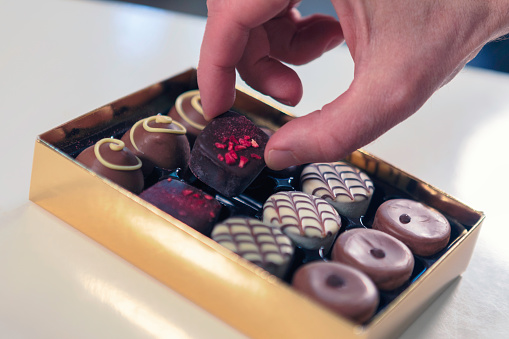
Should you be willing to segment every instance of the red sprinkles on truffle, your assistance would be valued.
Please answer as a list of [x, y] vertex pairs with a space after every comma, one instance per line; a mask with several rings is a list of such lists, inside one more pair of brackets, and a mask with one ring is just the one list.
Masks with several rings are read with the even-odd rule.
[[[221, 142], [215, 142], [214, 144], [217, 149], [227, 149], [227, 151], [224, 155], [222, 154], [218, 154], [217, 157], [220, 161], [225, 161], [229, 165], [233, 165], [237, 163], [237, 160], [239, 160], [238, 164], [239, 167], [242, 168], [248, 163], [249, 159], [248, 157], [241, 155], [239, 159], [239, 155], [235, 152], [239, 152], [248, 149], [249, 147], [258, 148], [259, 146], [257, 142], [249, 136], [245, 135], [238, 139], [233, 135], [229, 137], [223, 137]], [[251, 153], [249, 157], [256, 159], [261, 159], [261, 157], [255, 153]], [[228, 147], [226, 144], [227, 141]]]

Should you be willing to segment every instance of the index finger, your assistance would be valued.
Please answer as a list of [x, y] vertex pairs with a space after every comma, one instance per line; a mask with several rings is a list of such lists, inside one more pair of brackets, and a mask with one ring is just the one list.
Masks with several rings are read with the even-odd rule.
[[286, 9], [296, 2], [291, 0], [273, 0], [269, 1], [263, 0], [240, 1], [210, 0], [206, 3], [208, 7], [208, 17], [200, 53], [200, 58], [198, 66], [198, 80], [202, 105], [206, 118], [212, 118], [228, 110], [233, 104], [235, 97], [235, 69], [242, 57], [249, 37], [250, 30], [261, 25]]

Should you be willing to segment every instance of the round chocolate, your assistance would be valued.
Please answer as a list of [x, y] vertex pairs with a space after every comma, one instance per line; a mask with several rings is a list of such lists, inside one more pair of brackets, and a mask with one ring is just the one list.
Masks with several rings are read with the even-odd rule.
[[247, 260], [265, 269], [269, 272], [279, 277], [283, 277], [290, 263], [294, 250], [291, 240], [278, 229], [267, 225], [257, 219], [251, 218], [233, 217], [215, 225], [211, 237], [215, 241]]
[[308, 249], [318, 249], [322, 247], [326, 250], [330, 248], [335, 236], [341, 227], [341, 218], [335, 209], [323, 199], [299, 191], [289, 192], [277, 192], [270, 196], [264, 204], [263, 209], [263, 222], [279, 228], [295, 242], [298, 246]]
[[172, 118], [181, 123], [187, 130], [187, 135], [191, 143], [193, 143], [197, 137], [208, 123], [203, 114], [203, 109], [201, 105], [201, 100], [199, 90], [192, 90], [183, 93], [177, 97], [175, 104], [168, 114]]
[[352, 266], [362, 271], [372, 279], [379, 289], [384, 290], [392, 290], [404, 284], [410, 277], [412, 273], [414, 265], [414, 258], [409, 248], [399, 240], [381, 231], [361, 228], [357, 228], [345, 232], [339, 236], [334, 245], [332, 253], [332, 260]]
[[439, 212], [419, 202], [406, 199], [392, 199], [381, 204], [377, 210], [372, 227], [389, 234], [400, 240], [408, 246], [414, 254], [422, 256], [430, 256], [445, 248], [449, 241], [451, 230], [448, 220]]
[[105, 177], [128, 190], [137, 194], [141, 192], [144, 186], [144, 181], [143, 174], [141, 170], [142, 165], [140, 159], [135, 156], [125, 145], [121, 140], [109, 138], [106, 138], [99, 141], [94, 145], [87, 148], [80, 153], [75, 159], [96, 173]]
[[171, 170], [178, 168], [184, 169], [187, 168], [190, 156], [190, 147], [189, 142], [185, 136], [186, 130], [180, 123], [174, 121], [169, 116], [157, 115], [140, 120], [130, 129], [124, 134], [121, 140], [125, 142], [126, 147], [142, 160], [143, 166], [143, 171], [145, 175], [149, 175], [154, 166]]
[[302, 171], [301, 176], [302, 191], [317, 196], [326, 200], [332, 204], [337, 210], [341, 214], [347, 217], [356, 218], [365, 214], [369, 206], [374, 190], [374, 185], [369, 176], [359, 169], [344, 162], [343, 161], [328, 163], [315, 163], [307, 165]]
[[379, 303], [379, 293], [375, 285], [367, 275], [352, 267], [340, 263], [332, 262], [322, 262], [318, 261], [303, 265], [295, 272], [292, 282], [293, 287], [321, 304], [342, 316], [355, 322], [362, 323], [370, 319], [376, 310]]

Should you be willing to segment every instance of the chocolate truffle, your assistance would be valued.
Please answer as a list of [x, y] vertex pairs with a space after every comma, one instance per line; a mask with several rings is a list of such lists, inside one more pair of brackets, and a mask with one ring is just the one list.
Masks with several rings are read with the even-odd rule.
[[403, 242], [411, 249], [414, 254], [422, 256], [430, 256], [445, 248], [449, 241], [451, 230], [448, 220], [439, 212], [419, 202], [406, 199], [393, 199], [385, 202], [378, 207], [372, 227], [379, 230], [390, 234]]
[[141, 193], [140, 197], [150, 203], [179, 220], [185, 223], [189, 226], [208, 236], [212, 227], [218, 218], [221, 208], [221, 204], [213, 197], [207, 194], [201, 190], [181, 181], [170, 178], [159, 182]]
[[187, 136], [192, 145], [196, 138], [208, 123], [203, 114], [201, 103], [199, 90], [192, 90], [183, 93], [177, 97], [175, 104], [168, 114], [170, 117], [179, 122], [187, 129]]
[[361, 228], [357, 228], [345, 232], [339, 236], [334, 245], [332, 253], [332, 260], [338, 262], [355, 267], [369, 276], [380, 290], [392, 290], [403, 285], [410, 277], [413, 271], [414, 263], [414, 258], [409, 248], [397, 239], [381, 231]]
[[370, 178], [363, 172], [359, 169], [344, 162], [323, 163], [315, 163], [307, 165], [303, 170], [301, 174], [301, 185], [304, 192], [317, 196], [326, 200], [334, 206], [341, 215], [353, 218], [359, 217], [366, 213], [374, 191], [374, 185]]
[[142, 160], [144, 174], [147, 175], [152, 171], [154, 166], [170, 170], [178, 168], [184, 169], [187, 168], [190, 156], [190, 145], [185, 135], [186, 131], [185, 127], [168, 116], [158, 115], [139, 120], [135, 125], [125, 133], [121, 139], [132, 152]]
[[229, 111], [213, 119], [197, 138], [191, 153], [190, 168], [192, 172], [198, 179], [227, 197], [237, 196], [245, 190], [265, 167], [265, 163], [263, 158], [265, 146], [268, 140], [268, 136], [247, 118], [235, 112]]
[[143, 174], [141, 170], [142, 163], [140, 159], [135, 156], [125, 145], [121, 140], [110, 138], [100, 139], [96, 144], [89, 147], [82, 151], [75, 159], [96, 173], [107, 178], [117, 184], [132, 192], [137, 194], [141, 192], [144, 186], [144, 181]]
[[340, 315], [357, 323], [363, 323], [370, 319], [375, 312], [379, 303], [379, 293], [375, 285], [367, 275], [352, 267], [340, 263], [332, 262], [322, 262], [318, 261], [303, 265], [295, 272], [292, 282], [292, 287]]
[[279, 192], [271, 195], [264, 204], [263, 209], [263, 222], [279, 228], [295, 242], [298, 246], [308, 249], [318, 249], [323, 247], [327, 251], [330, 247], [336, 234], [341, 229], [341, 219], [336, 210], [323, 199], [301, 192]]
[[269, 272], [279, 277], [283, 277], [286, 272], [294, 251], [293, 245], [290, 239], [278, 229], [267, 225], [260, 221], [254, 218], [232, 217], [214, 226], [211, 237], [217, 242], [247, 260], [263, 268]]

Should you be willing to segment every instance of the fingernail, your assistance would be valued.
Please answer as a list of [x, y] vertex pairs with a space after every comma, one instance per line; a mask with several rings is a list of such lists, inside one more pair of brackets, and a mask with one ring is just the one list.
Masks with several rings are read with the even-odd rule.
[[267, 165], [271, 168], [275, 170], [280, 170], [296, 164], [299, 163], [298, 162], [291, 151], [281, 150], [271, 150], [268, 154]]

